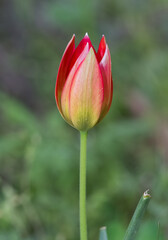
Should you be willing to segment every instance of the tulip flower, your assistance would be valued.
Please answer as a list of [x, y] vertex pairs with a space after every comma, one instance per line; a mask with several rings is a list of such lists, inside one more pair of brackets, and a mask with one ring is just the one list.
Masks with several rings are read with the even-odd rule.
[[86, 202], [86, 165], [87, 131], [100, 121], [101, 121], [108, 111], [110, 107], [112, 100], [113, 85], [111, 71], [111, 59], [109, 49], [104, 36], [102, 36], [97, 53], [95, 50], [87, 33], [75, 49], [75, 35], [73, 35], [65, 50], [59, 67], [55, 91], [55, 95], [58, 108], [63, 118], [72, 126], [80, 131], [80, 187], [79, 202], [80, 210], [79, 208], [80, 216], [80, 240], [87, 240]]
[[75, 35], [73, 35], [65, 50], [59, 67], [57, 79], [56, 83], [55, 94], [57, 104], [59, 111], [64, 119], [72, 126], [77, 129], [81, 131], [86, 131], [91, 128], [101, 120], [105, 116], [109, 109], [112, 101], [112, 97], [113, 87], [111, 71], [111, 59], [109, 49], [104, 37], [103, 35], [96, 53], [88, 35], [87, 33], [75, 49]]

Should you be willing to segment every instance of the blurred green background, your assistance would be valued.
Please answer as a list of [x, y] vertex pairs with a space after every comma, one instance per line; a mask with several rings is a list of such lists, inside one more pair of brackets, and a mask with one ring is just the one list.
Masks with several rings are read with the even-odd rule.
[[114, 94], [112, 106], [110, 112], [102, 122], [89, 132], [88, 147], [87, 192], [87, 203], [89, 239], [97, 239], [100, 226], [107, 225], [110, 239], [121, 240], [138, 201], [143, 192], [149, 188], [152, 198], [137, 240], [164, 240], [168, 238], [168, 106], [168, 0], [91, 0], [80, 1], [74, 0], [0, 0], [0, 7], [0, 177], [0, 240], [79, 240], [78, 205], [79, 151], [79, 133], [64, 122], [56, 107], [54, 93], [56, 75], [61, 57], [65, 48], [73, 33], [76, 34], [77, 45], [87, 31], [96, 49], [104, 33], [111, 52], [114, 87]]

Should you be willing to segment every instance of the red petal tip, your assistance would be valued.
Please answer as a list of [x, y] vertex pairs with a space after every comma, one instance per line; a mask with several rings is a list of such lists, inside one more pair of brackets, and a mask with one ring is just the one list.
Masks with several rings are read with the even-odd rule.
[[89, 39], [90, 40], [88, 33], [86, 31], [85, 37], [84, 35], [84, 39]]
[[104, 55], [106, 48], [107, 44], [106, 43], [105, 37], [103, 34], [99, 45], [99, 47], [97, 52], [97, 56], [98, 62], [100, 62]]
[[72, 37], [72, 39], [75, 39], [75, 34], [73, 34]]
[[103, 44], [106, 45], [106, 40], [104, 35], [103, 33], [101, 41], [103, 41]]

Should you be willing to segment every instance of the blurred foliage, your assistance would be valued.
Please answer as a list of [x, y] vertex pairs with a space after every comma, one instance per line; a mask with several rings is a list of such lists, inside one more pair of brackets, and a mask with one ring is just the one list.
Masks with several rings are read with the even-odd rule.
[[112, 0], [91, 0], [72, 1], [40, 0], [0, 0], [0, 88], [0, 235], [1, 240], [52, 240], [79, 239], [78, 202], [79, 134], [64, 122], [56, 109], [54, 95], [54, 90], [56, 74], [63, 51], [72, 34], [76, 33], [77, 44], [87, 31], [93, 43], [97, 48], [102, 34], [104, 33], [111, 51], [114, 86], [114, 96], [111, 109], [107, 117], [89, 133], [88, 149], [87, 202], [89, 239], [98, 239], [99, 230], [101, 226], [107, 225], [108, 229], [109, 239], [121, 240], [138, 201], [142, 193], [149, 187], [152, 197], [144, 223], [139, 233], [138, 240], [165, 240], [168, 235], [167, 221], [168, 211], [168, 112], [167, 108], [168, 98], [168, 4], [166, 0]]

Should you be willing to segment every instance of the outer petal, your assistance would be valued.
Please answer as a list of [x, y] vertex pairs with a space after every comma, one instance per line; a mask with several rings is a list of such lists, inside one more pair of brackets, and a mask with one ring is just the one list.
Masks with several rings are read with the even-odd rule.
[[104, 54], [104, 55], [99, 64], [103, 78], [104, 88], [104, 98], [102, 108], [100, 119], [100, 120], [105, 116], [109, 109], [111, 104], [112, 99], [113, 85], [111, 71], [111, 59], [109, 49], [107, 44], [106, 43], [106, 48]]
[[77, 59], [75, 63], [68, 76], [63, 89], [61, 97], [61, 102], [62, 114], [66, 121], [72, 125], [72, 123], [70, 115], [70, 93], [71, 87], [75, 72], [76, 72], [79, 67], [81, 63], [86, 57], [89, 51], [89, 45], [88, 42], [78, 58]]
[[71, 88], [70, 95], [70, 111], [71, 119], [73, 124], [78, 130], [85, 131], [87, 130], [96, 124], [99, 118], [101, 111], [104, 94], [103, 85], [103, 81], [100, 69], [93, 48], [91, 48], [87, 56], [75, 74]]
[[73, 35], [72, 38], [68, 44], [64, 52], [59, 68], [56, 82], [55, 95], [58, 108], [61, 113], [61, 93], [65, 83], [67, 75], [67, 72], [70, 61], [75, 49], [75, 35]]
[[97, 53], [97, 58], [99, 63], [101, 61], [104, 55], [106, 48], [106, 43], [104, 35], [103, 35], [101, 40], [99, 46]]
[[93, 48], [92, 44], [89, 37], [87, 33], [86, 33], [83, 39], [82, 39], [77, 47], [74, 52], [69, 66], [68, 69], [68, 73], [70, 72], [75, 63], [77, 59], [80, 55], [84, 49], [87, 43], [89, 47], [90, 50], [91, 46]]

